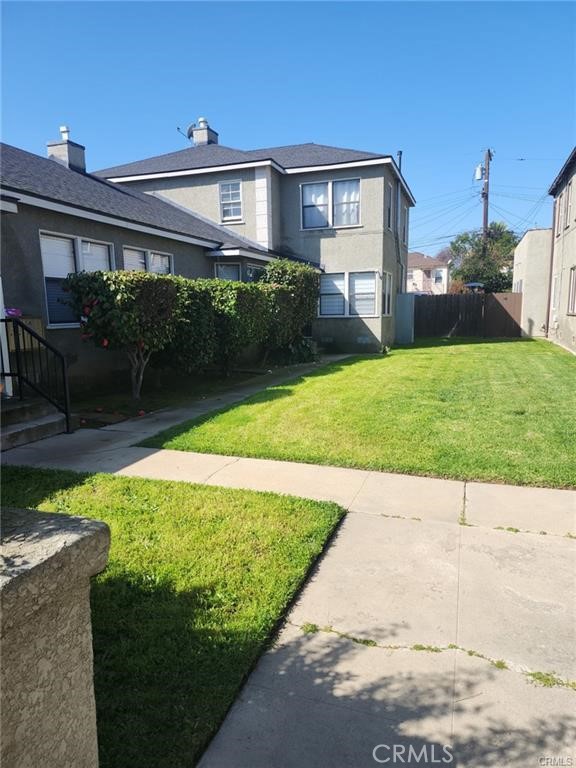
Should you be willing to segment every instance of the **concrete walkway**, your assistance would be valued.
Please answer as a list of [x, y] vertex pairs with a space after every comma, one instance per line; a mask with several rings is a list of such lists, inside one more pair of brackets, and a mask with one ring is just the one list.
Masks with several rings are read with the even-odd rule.
[[[171, 412], [160, 413], [107, 428], [62, 435], [4, 453], [5, 463], [113, 473], [271, 491], [339, 502], [350, 512], [294, 605], [273, 647], [262, 657], [200, 763], [200, 768], [352, 768], [384, 764], [522, 768], [533, 765], [576, 765], [576, 693], [566, 683], [576, 679], [574, 596], [576, 592], [575, 543], [567, 534], [576, 536], [576, 492], [461, 482], [312, 465], [140, 448], [133, 444], [165, 428], [253, 394], [245, 389]], [[528, 673], [551, 685], [538, 686]]]

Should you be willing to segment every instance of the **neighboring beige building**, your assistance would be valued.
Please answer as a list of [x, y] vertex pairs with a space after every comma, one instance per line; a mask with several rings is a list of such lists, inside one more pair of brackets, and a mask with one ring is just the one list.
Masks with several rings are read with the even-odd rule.
[[407, 293], [421, 293], [431, 295], [445, 294], [448, 293], [449, 281], [449, 263], [439, 259], [427, 256], [418, 252], [408, 253]]
[[[318, 318], [312, 332], [323, 345], [349, 350], [377, 350], [393, 342], [396, 294], [404, 292], [406, 283], [409, 209], [416, 203], [392, 156], [313, 144], [306, 144], [246, 151], [220, 146], [217, 134], [202, 117], [188, 132], [195, 146], [173, 153], [99, 171], [97, 175], [159, 197], [227, 228], [268, 250], [270, 260], [282, 256], [312, 263], [322, 271]], [[214, 276], [227, 279], [242, 278], [243, 248], [223, 246], [214, 260]], [[258, 267], [247, 279], [257, 279]]]
[[548, 191], [554, 198], [553, 243], [551, 278], [550, 282], [548, 338], [576, 352], [576, 203], [575, 199], [576, 189], [576, 146]]
[[521, 320], [522, 335], [532, 337], [545, 337], [547, 330], [547, 314], [550, 279], [552, 236], [552, 229], [531, 229], [526, 232], [516, 247], [514, 254], [513, 281], [513, 292], [523, 294]]

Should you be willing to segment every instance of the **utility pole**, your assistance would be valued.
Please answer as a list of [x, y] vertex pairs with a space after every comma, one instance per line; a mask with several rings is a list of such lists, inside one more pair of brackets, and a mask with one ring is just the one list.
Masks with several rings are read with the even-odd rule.
[[484, 168], [484, 172], [483, 176], [484, 182], [481, 195], [483, 200], [483, 238], [484, 250], [486, 249], [488, 237], [489, 217], [489, 185], [490, 165], [493, 155], [491, 149], [487, 149], [485, 153]]

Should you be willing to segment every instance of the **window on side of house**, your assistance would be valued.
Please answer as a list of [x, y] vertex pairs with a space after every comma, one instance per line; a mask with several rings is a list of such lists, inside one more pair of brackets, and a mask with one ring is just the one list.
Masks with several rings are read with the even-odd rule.
[[146, 271], [146, 251], [144, 250], [124, 247], [123, 252], [124, 269], [128, 271]]
[[392, 300], [392, 274], [384, 271], [382, 278], [382, 316], [391, 316]]
[[156, 252], [149, 252], [149, 272], [157, 274], [171, 274], [171, 260], [170, 255]]
[[49, 233], [40, 233], [40, 245], [45, 284], [46, 304], [49, 325], [63, 325], [76, 324], [78, 319], [66, 303], [68, 296], [63, 290], [62, 283], [68, 274], [82, 271], [91, 272], [100, 270], [107, 271], [112, 268], [112, 247], [110, 243], [104, 243], [76, 237]]
[[393, 188], [392, 184], [388, 182], [386, 190], [386, 210], [385, 215], [386, 225], [389, 230], [393, 230]]
[[567, 310], [569, 314], [576, 314], [576, 265], [570, 269], [569, 276], [569, 287], [568, 306], [568, 310]]
[[304, 229], [319, 228], [324, 228], [329, 226], [329, 186], [327, 182], [302, 185], [302, 225]]
[[247, 282], [259, 282], [263, 277], [266, 271], [264, 267], [260, 265], [248, 264], [246, 267], [246, 276]]
[[358, 226], [360, 222], [360, 179], [348, 179], [331, 181], [306, 183], [301, 186], [302, 212], [302, 229], [312, 229], [337, 228]]
[[80, 244], [81, 258], [79, 268], [86, 272], [103, 271], [107, 271], [111, 269], [111, 250], [109, 244], [89, 240], [81, 239]]
[[346, 307], [345, 290], [345, 273], [337, 273], [333, 274], [325, 274], [320, 276], [320, 303], [319, 312], [320, 316], [344, 316]]
[[40, 235], [42, 263], [44, 275], [48, 321], [49, 325], [68, 324], [78, 323], [78, 318], [73, 311], [65, 302], [68, 298], [62, 287], [63, 280], [71, 273], [76, 272], [76, 262], [74, 242], [74, 238], [62, 237], [47, 235]]
[[374, 272], [354, 272], [349, 274], [349, 314], [356, 316], [374, 316], [376, 313], [376, 276]]
[[563, 192], [556, 201], [556, 214], [555, 233], [558, 238], [561, 232], [562, 211], [563, 207], [564, 196]]
[[225, 280], [236, 281], [241, 281], [241, 273], [240, 264], [234, 263], [217, 263], [215, 266], [215, 273], [217, 278]]
[[360, 221], [360, 183], [358, 179], [350, 180], [334, 181], [332, 190], [333, 202], [333, 217], [332, 222], [334, 227], [357, 226]]
[[219, 186], [221, 221], [238, 221], [242, 220], [242, 204], [241, 181], [232, 181], [228, 182], [221, 182]]
[[407, 244], [408, 240], [408, 218], [409, 214], [408, 212], [408, 208], [405, 204], [402, 210], [402, 240], [403, 244]]
[[570, 181], [567, 186], [566, 191], [565, 215], [564, 220], [564, 228], [569, 228], [571, 221], [572, 195], [572, 181]]
[[435, 269], [434, 280], [435, 284], [438, 284], [443, 282], [443, 275], [442, 270], [437, 269], [436, 271]]
[[408, 281], [412, 281], [414, 276], [413, 270], [408, 270], [407, 277]]

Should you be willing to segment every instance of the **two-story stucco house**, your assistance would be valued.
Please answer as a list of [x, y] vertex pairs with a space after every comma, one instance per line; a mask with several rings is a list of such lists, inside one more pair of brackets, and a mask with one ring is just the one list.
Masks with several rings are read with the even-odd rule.
[[449, 264], [441, 259], [430, 257], [418, 252], [408, 253], [407, 293], [419, 293], [432, 295], [447, 294], [449, 285]]
[[575, 147], [548, 191], [554, 198], [554, 217], [552, 237], [551, 280], [550, 284], [548, 337], [571, 350], [576, 352], [576, 204], [575, 200], [576, 188], [576, 149]]
[[575, 147], [549, 189], [549, 193], [554, 199], [552, 229], [528, 229], [515, 249], [514, 259], [513, 290], [523, 294], [521, 323], [523, 336], [544, 336], [576, 353], [576, 206], [574, 199], [576, 180], [576, 149]]
[[[223, 146], [204, 118], [188, 130], [194, 145], [179, 151], [98, 171], [96, 175], [130, 188], [156, 196], [249, 238], [272, 255], [303, 259], [321, 269], [321, 289], [314, 335], [325, 346], [348, 350], [377, 350], [394, 341], [395, 294], [405, 291], [409, 210], [416, 203], [392, 156], [312, 144], [305, 144], [244, 151]], [[258, 268], [237, 248], [223, 248], [213, 267], [216, 278], [244, 279]]]

